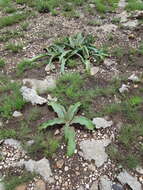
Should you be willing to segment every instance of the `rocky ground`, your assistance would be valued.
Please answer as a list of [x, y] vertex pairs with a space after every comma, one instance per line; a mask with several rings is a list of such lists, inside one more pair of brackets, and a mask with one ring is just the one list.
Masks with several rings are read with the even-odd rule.
[[[56, 85], [55, 79], [59, 74], [59, 68], [55, 68], [50, 72], [48, 66], [42, 65], [41, 68], [29, 70], [20, 76], [16, 77], [14, 69], [16, 68], [18, 62], [23, 58], [30, 58], [42, 52], [44, 47], [49, 45], [57, 38], [82, 32], [86, 34], [92, 34], [96, 39], [95, 43], [97, 47], [103, 46], [113, 50], [119, 47], [124, 47], [124, 53], [119, 54], [118, 60], [115, 56], [110, 56], [104, 60], [103, 64], [91, 67], [91, 75], [97, 79], [102, 86], [106, 85], [113, 77], [127, 76], [127, 80], [123, 81], [118, 91], [121, 95], [127, 92], [135, 94], [138, 87], [142, 87], [142, 57], [135, 57], [133, 65], [128, 63], [129, 58], [125, 51], [134, 48], [138, 48], [143, 39], [143, 25], [140, 21], [143, 17], [143, 11], [127, 12], [125, 8], [127, 2], [124, 0], [120, 0], [117, 8], [115, 12], [109, 13], [103, 18], [98, 14], [94, 15], [84, 15], [81, 8], [80, 18], [74, 19], [68, 19], [62, 16], [53, 16], [49, 13], [43, 14], [37, 13], [36, 17], [33, 17], [28, 20], [29, 24], [28, 28], [24, 36], [18, 39], [25, 44], [22, 52], [14, 55], [9, 51], [5, 49], [5, 43], [0, 42], [0, 56], [7, 60], [7, 65], [0, 72], [12, 76], [13, 80], [21, 81], [22, 85], [21, 90], [21, 94], [27, 102], [27, 107], [19, 111], [15, 110], [11, 119], [0, 119], [0, 129], [12, 127], [19, 131], [19, 120], [27, 116], [31, 107], [40, 106], [42, 116], [33, 125], [31, 130], [35, 131], [34, 126], [40, 124], [48, 119], [54, 117], [53, 113], [46, 109], [45, 103], [51, 100], [59, 101], [55, 97], [45, 94], [47, 87], [54, 88]], [[12, 138], [0, 139], [0, 190], [9, 189], [3, 185], [7, 176], [18, 176], [22, 178], [25, 172], [34, 174], [33, 179], [28, 182], [26, 181], [16, 187], [15, 190], [131, 190], [143, 190], [143, 164], [131, 170], [117, 163], [108, 156], [106, 149], [109, 145], [115, 142], [120, 130], [127, 121], [118, 115], [111, 116], [105, 115], [102, 117], [98, 116], [92, 117], [92, 123], [96, 126], [96, 130], [92, 132], [86, 131], [79, 127], [76, 131], [76, 147], [75, 154], [71, 157], [66, 156], [66, 146], [63, 141], [55, 155], [49, 158], [41, 157], [40, 152], [36, 158], [31, 158], [22, 145], [20, 137], [16, 139]], [[103, 105], [121, 101], [116, 94], [107, 98], [101, 97], [95, 105], [95, 110], [100, 110]], [[58, 129], [54, 130], [54, 137], [60, 138], [63, 129]], [[28, 138], [26, 142], [29, 147], [34, 143], [32, 139]], [[18, 25], [7, 27], [7, 30], [18, 29]], [[92, 20], [96, 20], [100, 25], [88, 23]], [[82, 65], [79, 69], [81, 73], [84, 72]], [[13, 44], [17, 39], [10, 39]], [[142, 144], [142, 135], [139, 140]], [[1, 29], [1, 35], [5, 30]], [[89, 5], [94, 8], [94, 4]], [[77, 71], [74, 68], [72, 72]]]

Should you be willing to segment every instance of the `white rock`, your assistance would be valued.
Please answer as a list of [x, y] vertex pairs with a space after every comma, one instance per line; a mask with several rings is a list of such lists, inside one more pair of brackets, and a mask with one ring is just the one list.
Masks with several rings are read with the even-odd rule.
[[120, 18], [120, 23], [124, 23], [128, 21], [128, 19], [129, 15], [128, 15], [127, 11], [125, 11], [121, 12], [118, 16], [117, 14], [117, 18]]
[[94, 125], [95, 125], [97, 129], [101, 128], [105, 128], [110, 127], [114, 124], [113, 123], [112, 121], [108, 121], [103, 118], [97, 117], [98, 118], [93, 118], [93, 121], [92, 121]]
[[141, 10], [142, 11], [136, 10], [138, 11], [133, 11], [135, 12], [131, 15], [131, 19], [132, 18], [142, 19], [143, 17], [143, 11]]
[[137, 172], [143, 175], [143, 168], [141, 167], [137, 167], [136, 170]]
[[138, 20], [132, 20], [128, 21], [122, 24], [124, 27], [131, 30], [136, 28], [137, 27], [139, 23], [138, 24]]
[[115, 32], [116, 31], [118, 27], [116, 25], [112, 24], [105, 24], [103, 25], [99, 27], [98, 26], [98, 30], [102, 30], [104, 33], [108, 33]]
[[52, 97], [50, 96], [52, 95], [48, 94], [47, 98], [50, 102], [51, 101], [57, 102], [57, 98], [56, 97]]
[[49, 65], [51, 64], [47, 64], [45, 68], [45, 71], [48, 72], [55, 69], [55, 65], [53, 64]]
[[25, 86], [22, 86], [20, 90], [22, 94], [24, 100], [28, 101], [26, 102], [30, 102], [33, 104], [31, 105], [39, 104], [41, 105], [48, 102], [47, 101], [46, 99], [42, 97], [37, 94], [36, 90], [29, 88]]
[[127, 3], [126, 0], [120, 0], [118, 4], [118, 7], [121, 8], [125, 8]]
[[92, 67], [90, 70], [90, 74], [93, 76], [97, 74], [99, 71], [99, 67]]
[[85, 185], [86, 189], [89, 189], [89, 184], [87, 184]]
[[139, 82], [140, 81], [139, 77], [134, 74], [133, 74], [127, 79], [132, 81], [135, 82]]
[[122, 84], [122, 85], [119, 89], [120, 94], [121, 93], [128, 92], [129, 90], [129, 86], [124, 84]]
[[83, 186], [81, 186], [76, 190], [84, 190]]
[[56, 82], [54, 78], [50, 76], [48, 77], [47, 78], [43, 80], [31, 79], [23, 79], [23, 85], [24, 85], [33, 89], [39, 93], [37, 94], [42, 94], [46, 92], [47, 92], [48, 89], [54, 89], [56, 86]]
[[117, 177], [117, 178], [122, 185], [127, 184], [131, 187], [132, 190], [142, 190], [141, 184], [137, 181], [137, 178], [132, 176], [125, 170], [124, 171], [120, 173]]
[[42, 176], [44, 180], [50, 183], [53, 183], [54, 181], [54, 177], [53, 179], [52, 174], [49, 162], [46, 158], [44, 158], [38, 161], [32, 160], [31, 159], [27, 161], [21, 160], [20, 161], [17, 166], [21, 166], [24, 165], [27, 171], [34, 172]]
[[18, 111], [14, 111], [12, 116], [15, 117], [21, 117], [23, 114], [22, 113]]
[[69, 170], [68, 166], [65, 166], [64, 170], [67, 171]]
[[58, 128], [54, 133], [55, 136], [60, 134], [60, 130]]
[[0, 183], [0, 190], [5, 190], [4, 184], [2, 183]]
[[114, 183], [112, 186], [112, 190], [124, 190], [123, 186], [117, 183], [118, 184]]
[[98, 181], [94, 181], [96, 182], [93, 182], [92, 187], [91, 185], [90, 190], [98, 190]]
[[11, 145], [9, 146], [15, 147], [19, 149], [21, 149], [21, 143], [18, 141], [14, 139], [10, 138], [9, 139], [5, 139], [4, 142], [4, 144]]
[[103, 190], [112, 190], [112, 181], [105, 175], [103, 176], [101, 176], [99, 184], [100, 189]]
[[82, 150], [82, 152], [78, 152], [80, 156], [82, 156], [85, 160], [89, 160], [89, 161], [93, 160], [95, 161], [95, 165], [98, 167], [102, 166], [107, 160], [108, 156], [105, 151], [105, 147], [109, 145], [112, 142], [108, 139], [105, 139], [101, 140], [95, 140], [89, 141], [91, 140], [85, 140], [81, 141], [79, 145], [81, 150]]
[[34, 140], [31, 140], [27, 141], [26, 145], [27, 143], [27, 146], [29, 146], [33, 145], [35, 141]]
[[3, 125], [3, 122], [1, 120], [0, 122], [0, 127], [4, 126]]
[[107, 67], [111, 67], [112, 65], [116, 65], [117, 63], [115, 61], [108, 58], [107, 57], [104, 61], [104, 65]]
[[92, 8], [95, 8], [96, 6], [96, 5], [91, 3], [88, 5]]

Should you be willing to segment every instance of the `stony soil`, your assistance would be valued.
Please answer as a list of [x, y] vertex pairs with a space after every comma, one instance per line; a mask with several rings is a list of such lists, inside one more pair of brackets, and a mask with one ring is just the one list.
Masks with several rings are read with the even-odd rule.
[[[113, 24], [112, 20], [119, 17], [121, 14], [121, 20], [123, 17], [124, 7], [118, 7], [117, 11], [112, 13], [107, 13], [105, 17], [102, 19], [99, 13], [93, 15], [88, 13], [81, 13], [81, 18], [69, 19], [60, 15], [56, 16], [53, 16], [49, 13], [42, 14], [38, 13], [27, 21], [29, 24], [28, 29], [24, 32], [24, 36], [17, 39], [10, 39], [9, 42], [22, 42], [24, 46], [23, 50], [19, 53], [15, 54], [5, 49], [5, 43], [0, 41], [0, 56], [6, 60], [7, 64], [0, 72], [5, 74], [11, 76], [13, 80], [20, 80], [26, 78], [44, 79], [48, 75], [57, 76], [58, 67], [53, 73], [45, 73], [45, 65], [41, 65], [40, 69], [34, 68], [29, 70], [19, 77], [15, 75], [15, 69], [17, 64], [24, 58], [30, 58], [43, 52], [43, 48], [49, 46], [57, 38], [75, 34], [82, 31], [85, 34], [92, 34], [96, 39], [95, 44], [98, 48], [107, 46], [109, 50], [113, 50], [117, 47], [122, 47], [124, 52], [122, 57], [116, 57], [112, 55], [102, 64], [98, 65], [99, 71], [94, 76], [99, 86], [103, 87], [109, 85], [111, 78], [124, 76], [128, 77], [134, 73], [138, 76], [142, 76], [143, 67], [142, 66], [143, 56], [132, 56], [134, 65], [129, 63], [130, 58], [127, 52], [131, 48], [138, 48], [141, 41], [143, 41], [143, 24], [139, 24], [134, 27], [130, 26], [120, 26], [125, 23]], [[106, 128], [98, 129], [91, 133], [91, 132], [84, 130], [77, 125], [76, 138], [77, 145], [75, 153], [72, 157], [66, 156], [66, 144], [63, 142], [57, 152], [49, 160], [52, 175], [54, 182], [50, 183], [42, 178], [41, 176], [35, 177], [34, 180], [20, 186], [15, 190], [99, 190], [110, 190], [112, 185], [113, 190], [131, 189], [138, 190], [143, 189], [143, 173], [136, 170], [128, 170], [129, 174], [133, 177], [134, 181], [135, 187], [131, 186], [127, 179], [125, 183], [118, 179], [118, 174], [125, 170], [108, 157], [100, 167], [97, 167], [96, 163], [92, 156], [90, 160], [81, 155], [80, 142], [87, 140], [100, 140], [109, 139], [111, 143], [116, 141], [120, 128], [124, 125], [125, 119], [119, 115], [105, 116], [105, 119], [113, 122], [112, 126]], [[23, 148], [7, 144], [2, 140], [0, 143], [0, 152], [3, 156], [2, 162], [0, 159], [0, 178], [4, 178], [7, 174], [15, 176], [22, 175], [24, 168], [15, 166], [22, 159], [27, 160], [31, 159], [23, 149]], [[35, 126], [37, 126], [49, 119], [52, 119], [55, 115], [46, 105], [40, 106], [34, 106], [30, 103], [27, 103], [21, 111], [23, 115], [21, 119], [17, 118], [12, 118], [8, 120], [0, 119], [2, 128], [9, 128], [18, 129], [21, 120], [26, 119], [32, 107], [38, 107], [40, 110], [40, 116], [37, 121], [32, 121], [28, 124], [32, 128], [31, 137], [35, 131]], [[95, 104], [95, 112], [98, 112], [104, 105], [113, 103], [118, 101], [118, 97], [112, 95], [108, 98], [104, 97], [97, 98]], [[138, 87], [142, 88], [142, 83], [136, 85], [130, 81], [128, 84], [131, 90], [131, 94], [135, 94]], [[51, 131], [57, 139], [61, 139], [62, 129], [56, 129], [56, 128]], [[97, 20], [101, 22], [101, 26], [91, 26], [89, 23], [90, 20]], [[20, 25], [15, 25], [7, 28], [7, 30], [18, 29]], [[40, 154], [33, 160], [39, 160], [43, 158]], [[109, 177], [105, 181], [101, 179], [106, 175]], [[0, 30], [0, 36], [5, 30], [5, 28]], [[134, 19], [127, 18], [127, 21], [134, 21]], [[42, 96], [47, 98], [47, 93]], [[95, 84], [93, 80], [90, 84]], [[0, 190], [4, 190], [0, 186]], [[116, 184], [116, 189], [113, 185]], [[27, 141], [31, 139], [28, 137]], [[16, 139], [19, 141], [22, 139]]]

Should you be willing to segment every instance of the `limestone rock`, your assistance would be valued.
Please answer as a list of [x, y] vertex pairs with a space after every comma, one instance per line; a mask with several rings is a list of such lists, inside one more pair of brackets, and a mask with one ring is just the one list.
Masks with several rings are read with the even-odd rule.
[[48, 101], [52, 101], [57, 102], [57, 98], [56, 97], [52, 97], [49, 93], [47, 97]]
[[42, 97], [37, 94], [36, 90], [29, 88], [25, 86], [22, 86], [20, 91], [21, 91], [23, 98], [25, 101], [33, 103], [32, 104], [32, 105], [39, 104], [41, 105], [48, 102], [47, 101], [46, 99]]
[[113, 184], [112, 186], [112, 190], [124, 190], [123, 186], [122, 186], [119, 184]]
[[118, 179], [120, 183], [124, 185], [124, 184], [128, 184], [131, 188], [133, 190], [142, 190], [141, 184], [137, 181], [137, 178], [132, 176], [125, 170], [124, 171], [120, 173], [117, 177], [117, 179]]
[[44, 181], [40, 180], [38, 180], [35, 185], [34, 190], [46, 190], [46, 183], [45, 185]]
[[116, 65], [117, 64], [114, 60], [107, 58], [105, 59], [103, 64], [107, 67], [111, 67], [112, 65]]
[[19, 186], [14, 189], [16, 190], [26, 190], [26, 184], [21, 184], [23, 185], [19, 185]]
[[129, 90], [129, 86], [124, 84], [122, 84], [122, 85], [119, 89], [120, 94], [121, 93], [128, 92]]
[[96, 5], [91, 3], [88, 5], [92, 8], [95, 8], [96, 6]]
[[49, 65], [51, 64], [47, 64], [45, 68], [45, 71], [48, 72], [55, 69], [55, 65], [53, 64]]
[[81, 186], [76, 190], [84, 190], [83, 186]]
[[22, 147], [21, 148], [21, 143], [18, 141], [14, 139], [10, 138], [9, 139], [5, 139], [4, 142], [4, 144], [6, 144], [15, 148], [21, 149]]
[[64, 164], [64, 160], [62, 159], [61, 159], [57, 161], [56, 164], [57, 168], [61, 168], [60, 169], [62, 168]]
[[113, 123], [112, 121], [108, 121], [103, 118], [97, 117], [98, 118], [93, 118], [93, 123], [96, 127], [97, 129], [110, 127], [114, 124]]
[[99, 67], [92, 67], [90, 70], [90, 74], [93, 76], [97, 74], [99, 71]]
[[138, 23], [139, 25], [138, 20], [130, 20], [122, 24], [123, 26], [124, 27], [131, 30], [135, 29], [138, 25]]
[[128, 11], [125, 11], [121, 12], [118, 16], [117, 14], [117, 18], [120, 18], [120, 23], [124, 23], [128, 21], [128, 16], [129, 16], [127, 12]]
[[4, 184], [0, 182], [0, 190], [5, 190]]
[[27, 141], [26, 145], [28, 146], [32, 146], [33, 145], [35, 141], [34, 140], [31, 140]]
[[125, 7], [127, 3], [125, 0], [120, 0], [118, 4], [118, 7], [121, 8], [125, 8]]
[[140, 81], [139, 77], [134, 74], [133, 74], [127, 79], [132, 81], [135, 82], [140, 82]]
[[134, 12], [131, 16], [131, 18], [142, 19], [143, 17], [143, 11], [141, 10], [142, 11], [136, 10], [138, 11], [134, 11]]
[[99, 189], [102, 190], [112, 190], [112, 181], [105, 175], [103, 176], [101, 176], [99, 184]]
[[115, 32], [116, 31], [118, 27], [116, 25], [112, 24], [105, 24], [101, 26], [97, 29], [104, 31], [102, 32], [107, 33]]
[[54, 89], [56, 86], [56, 82], [54, 78], [50, 76], [49, 77], [43, 80], [31, 79], [23, 79], [23, 85], [27, 86], [28, 87], [33, 89], [40, 94], [42, 94], [46, 92], [47, 92], [48, 89]]
[[98, 190], [98, 181], [94, 181], [96, 182], [93, 182], [92, 187], [91, 185], [90, 190]]
[[143, 175], [143, 168], [141, 167], [137, 167], [136, 170], [137, 172]]
[[95, 140], [89, 141], [91, 140], [85, 140], [81, 141], [79, 145], [82, 152], [79, 152], [79, 155], [83, 157], [85, 160], [89, 160], [89, 161], [93, 160], [95, 161], [95, 165], [98, 167], [102, 166], [107, 160], [108, 156], [105, 151], [105, 147], [109, 145], [111, 141], [108, 139], [105, 139], [101, 140]]
[[3, 122], [1, 120], [0, 122], [0, 127], [4, 126], [3, 125]]
[[52, 173], [49, 162], [46, 158], [44, 158], [38, 161], [32, 160], [31, 159], [27, 161], [21, 160], [19, 162], [17, 165], [17, 166], [22, 167], [24, 165], [27, 171], [29, 171], [33, 173], [33, 172], [38, 174], [42, 176], [44, 180], [50, 183], [53, 183], [54, 181], [53, 176], [52, 178]]
[[24, 115], [22, 113], [18, 111], [14, 111], [12, 116], [18, 118], [16, 117], [20, 117]]

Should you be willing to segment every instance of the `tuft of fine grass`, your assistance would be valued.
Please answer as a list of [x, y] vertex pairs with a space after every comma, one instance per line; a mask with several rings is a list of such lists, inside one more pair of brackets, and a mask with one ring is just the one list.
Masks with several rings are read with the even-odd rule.
[[41, 133], [37, 134], [37, 135], [33, 137], [34, 143], [30, 146], [24, 145], [29, 155], [34, 158], [39, 156], [38, 154], [40, 153], [41, 158], [43, 156], [48, 157], [52, 157], [56, 152], [59, 147], [60, 143], [60, 140], [55, 139], [51, 134], [47, 134], [45, 135]]
[[7, 49], [5, 50], [9, 50], [13, 53], [17, 53], [21, 52], [23, 48], [23, 44], [19, 43], [16, 44], [12, 43], [8, 43], [5, 48]]
[[41, 113], [40, 108], [36, 107], [31, 109], [29, 114], [27, 118], [28, 121], [34, 121], [41, 117]]
[[5, 63], [4, 59], [0, 58], [0, 68], [3, 68], [4, 67], [6, 63]]
[[128, 0], [128, 4], [126, 6], [126, 10], [130, 11], [139, 10], [143, 10], [143, 2], [142, 2], [139, 0]]
[[17, 136], [17, 132], [13, 129], [0, 129], [0, 140], [10, 138], [15, 138]]
[[17, 110], [21, 110], [21, 109], [25, 104], [26, 103], [21, 95], [20, 88], [21, 87], [17, 82], [13, 82], [9, 79], [3, 76], [0, 76], [0, 82], [1, 80], [0, 87], [0, 92], [3, 94], [0, 97], [0, 116], [4, 118], [10, 118], [13, 112], [13, 111]]
[[4, 16], [0, 18], [0, 29], [5, 27], [10, 26], [14, 24], [18, 23], [25, 19], [29, 16], [29, 12], [25, 12], [21, 13], [15, 13], [11, 15], [7, 16]]
[[143, 55], [143, 43], [142, 41], [137, 51], [140, 55]]
[[32, 180], [33, 180], [33, 178], [37, 175], [33, 174], [32, 174], [28, 172], [24, 172], [21, 176], [9, 176], [5, 178], [3, 182], [4, 182], [5, 186], [5, 190], [15, 190], [16, 187], [20, 185], [28, 182]]
[[111, 159], [115, 161], [117, 165], [119, 165], [125, 168], [132, 169], [133, 169], [140, 165], [140, 161], [138, 157], [136, 155], [126, 152], [126, 156], [125, 153], [120, 151], [120, 150], [117, 149], [119, 148], [114, 145], [110, 145], [107, 149], [108, 150], [106, 150]]
[[[106, 96], [115, 94], [116, 90], [116, 88], [115, 87], [110, 85], [110, 87], [104, 88], [102, 88], [97, 85], [93, 85], [93, 87], [88, 88], [88, 77], [90, 76], [85, 75], [81, 75], [78, 73], [67, 73], [63, 75], [57, 80], [57, 87], [51, 92], [53, 96], [53, 97], [57, 97], [57, 98], [61, 104], [62, 104], [67, 108], [72, 104], [76, 103], [77, 102], [81, 102], [82, 106], [81, 107], [84, 113], [90, 118], [94, 109], [93, 105], [92, 104], [96, 99], [96, 97], [103, 96], [107, 97]], [[93, 114], [95, 115], [95, 110]]]
[[30, 61], [25, 59], [26, 60], [21, 61], [17, 66], [17, 72], [16, 72], [18, 76], [27, 70], [35, 67], [34, 63]]
[[119, 0], [96, 0], [92, 1], [94, 2], [96, 6], [96, 10], [101, 13], [105, 13], [109, 11], [114, 11], [117, 7]]
[[0, 41], [2, 42], [6, 42], [10, 39], [12, 39], [20, 37], [24, 37], [23, 31], [22, 33], [20, 30], [7, 30], [3, 32], [0, 34]]

